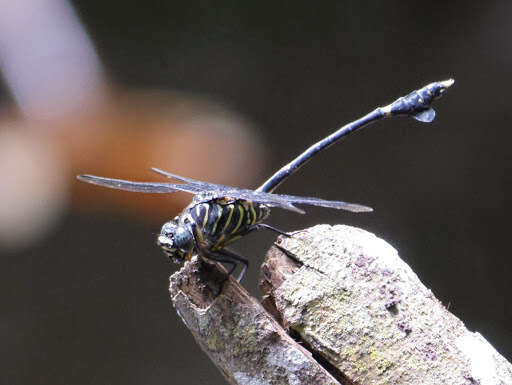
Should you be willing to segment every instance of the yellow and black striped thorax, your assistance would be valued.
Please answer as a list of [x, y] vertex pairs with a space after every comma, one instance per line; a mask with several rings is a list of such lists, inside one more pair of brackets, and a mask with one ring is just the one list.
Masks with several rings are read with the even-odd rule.
[[195, 204], [189, 206], [183, 214], [185, 221], [189, 221], [193, 223], [195, 238], [212, 249], [220, 249], [225, 245], [239, 238], [253, 226], [262, 222], [268, 217], [270, 210], [267, 206], [254, 202], [243, 200], [235, 200], [223, 198]]

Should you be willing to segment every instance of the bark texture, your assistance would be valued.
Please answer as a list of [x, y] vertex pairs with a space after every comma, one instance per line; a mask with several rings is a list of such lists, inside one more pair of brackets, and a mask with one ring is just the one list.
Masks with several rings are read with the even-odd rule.
[[[278, 323], [265, 310], [258, 300], [249, 296], [245, 290], [231, 278], [222, 285], [225, 275], [218, 266], [209, 264], [196, 257], [171, 277], [170, 291], [173, 304], [181, 318], [203, 350], [219, 369], [229, 383], [242, 385], [307, 384], [319, 384], [338, 385], [343, 382], [338, 381], [312, 357], [311, 353], [294, 341]], [[221, 286], [223, 291], [217, 295]]]
[[347, 226], [319, 225], [307, 230], [296, 232], [291, 238], [280, 237], [274, 247], [270, 250], [262, 267], [260, 285], [265, 294], [263, 304], [290, 333], [297, 334], [306, 346], [328, 362], [325, 366], [335, 375], [343, 375], [349, 383], [366, 385], [375, 384], [478, 384], [483, 385], [512, 384], [512, 367], [480, 334], [468, 331], [462, 322], [449, 312], [420, 281], [414, 272], [399, 257], [395, 249], [374, 235], [363, 230]]

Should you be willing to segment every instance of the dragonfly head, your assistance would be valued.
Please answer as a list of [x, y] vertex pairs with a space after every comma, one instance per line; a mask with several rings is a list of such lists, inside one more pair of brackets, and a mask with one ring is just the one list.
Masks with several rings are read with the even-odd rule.
[[160, 246], [166, 255], [175, 263], [180, 264], [185, 260], [186, 255], [192, 251], [194, 238], [190, 229], [174, 220], [167, 222], [162, 226], [161, 232], [157, 239], [156, 243]]

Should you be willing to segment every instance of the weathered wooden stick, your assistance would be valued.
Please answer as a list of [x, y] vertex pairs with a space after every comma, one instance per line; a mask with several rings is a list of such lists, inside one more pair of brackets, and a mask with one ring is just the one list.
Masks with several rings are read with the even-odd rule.
[[262, 269], [260, 286], [265, 293], [264, 303], [287, 330], [296, 335], [302, 343], [329, 363], [331, 373], [344, 376], [350, 383], [365, 385], [378, 384], [477, 384], [481, 385], [512, 384], [512, 367], [480, 334], [468, 331], [462, 322], [449, 312], [420, 281], [414, 272], [399, 257], [395, 249], [374, 235], [363, 230], [347, 226], [319, 225], [307, 230], [294, 233], [290, 238], [281, 237], [268, 254]]
[[224, 284], [220, 295], [216, 295], [225, 276], [218, 266], [205, 263], [196, 257], [179, 271], [171, 276], [170, 292], [174, 307], [202, 349], [219, 369], [229, 383], [240, 385], [260, 385], [289, 384], [300, 385], [321, 384], [334, 385], [347, 384], [340, 378], [336, 379], [313, 358], [311, 353], [294, 341], [278, 323], [265, 310], [258, 300], [249, 296], [245, 289], [231, 278]]

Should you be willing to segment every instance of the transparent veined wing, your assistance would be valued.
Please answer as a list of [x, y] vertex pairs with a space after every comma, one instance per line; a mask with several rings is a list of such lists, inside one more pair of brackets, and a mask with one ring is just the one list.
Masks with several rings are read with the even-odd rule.
[[369, 207], [357, 204], [340, 201], [333, 201], [310, 197], [304, 197], [280, 194], [268, 193], [205, 182], [198, 181], [162, 171], [157, 169], [152, 170], [169, 177], [186, 183], [178, 184], [154, 182], [136, 182], [118, 179], [108, 178], [89, 175], [79, 175], [77, 178], [82, 181], [101, 186], [115, 189], [135, 192], [152, 193], [171, 193], [179, 191], [190, 193], [195, 195], [194, 201], [198, 203], [220, 198], [226, 198], [240, 199], [262, 203], [272, 207], [276, 207], [304, 214], [303, 210], [295, 206], [295, 204], [301, 204], [318, 206], [337, 209], [341, 209], [354, 212], [368, 212], [373, 210]]
[[[301, 213], [305, 213], [304, 211], [296, 207], [295, 204], [300, 204], [317, 206], [345, 210], [353, 212], [369, 212], [374, 210], [369, 207], [354, 203], [350, 203], [342, 201], [333, 201], [310, 197], [305, 197], [288, 195], [259, 192], [253, 190], [235, 189], [233, 190], [225, 190], [221, 192], [213, 191], [213, 197], [216, 198], [224, 196], [258, 202], [273, 207], [277, 207]], [[210, 200], [212, 197], [210, 194]]]
[[[257, 201], [261, 203], [266, 203], [258, 199], [259, 195], [255, 191], [247, 189], [242, 189], [230, 186], [221, 185], [212, 183], [195, 180], [164, 171], [157, 168], [152, 168], [153, 171], [172, 179], [184, 182], [201, 190], [201, 193], [196, 195], [194, 199], [196, 203], [206, 202], [212, 199], [228, 197], [229, 198]], [[294, 206], [293, 203], [287, 201], [274, 199], [272, 204], [267, 204], [270, 206], [277, 207], [303, 214], [306, 212]], [[276, 197], [276, 194], [266, 194], [269, 196]]]
[[198, 203], [207, 201], [218, 198], [225, 198], [238, 199], [256, 202], [264, 204], [270, 207], [277, 207], [302, 214], [305, 214], [305, 211], [295, 206], [293, 201], [289, 201], [285, 199], [281, 199], [278, 194], [260, 193], [253, 190], [233, 188], [229, 188], [229, 186], [219, 186], [225, 189], [221, 189], [211, 190], [205, 193], [198, 195], [193, 200]]
[[260, 192], [253, 190], [243, 189], [199, 181], [163, 171], [152, 167], [152, 170], [173, 179], [185, 182], [189, 186], [194, 186], [203, 192], [195, 198], [196, 201], [201, 202], [216, 198], [226, 197], [242, 199], [262, 203], [272, 207], [278, 207], [292, 211], [304, 213], [304, 211], [294, 206], [294, 204], [301, 204], [318, 206], [337, 209], [341, 209], [353, 212], [369, 212], [374, 210], [372, 208], [358, 204], [339, 201], [333, 201], [310, 197], [306, 197]]
[[212, 183], [204, 182], [185, 177], [175, 174], [164, 171], [155, 167], [152, 167], [151, 170], [157, 173], [167, 177], [173, 179], [183, 182], [190, 183], [200, 184], [204, 186], [210, 185], [211, 186], [220, 186], [222, 185], [217, 185]]
[[360, 204], [341, 201], [334, 201], [311, 197], [305, 197], [288, 195], [278, 194], [269, 194], [272, 195], [276, 195], [282, 199], [292, 203], [310, 205], [319, 206], [328, 208], [341, 209], [353, 212], [371, 212], [374, 210], [370, 207], [366, 206]]
[[194, 194], [198, 194], [202, 191], [198, 187], [185, 184], [176, 184], [152, 182], [136, 182], [118, 179], [108, 178], [91, 175], [78, 175], [76, 179], [89, 183], [114, 189], [136, 192], [151, 193], [169, 193], [181, 191]]
[[[178, 181], [183, 182], [191, 186], [195, 186], [205, 192], [216, 191], [224, 191], [241, 190], [245, 189], [239, 189], [235, 187], [216, 184], [202, 181], [196, 180], [171, 173], [153, 167], [151, 170], [155, 172], [165, 176], [171, 179], [174, 179]], [[246, 191], [251, 191], [250, 189]]]
[[[177, 176], [173, 176], [174, 179], [191, 181], [190, 183], [178, 184], [154, 182], [137, 182], [112, 178], [108, 178], [91, 175], [78, 175], [77, 178], [81, 181], [104, 187], [120, 190], [135, 192], [150, 193], [171, 193], [180, 191], [195, 194], [194, 203], [206, 202], [213, 199], [227, 197], [237, 199], [254, 200], [256, 197], [252, 194], [252, 190], [244, 190], [233, 187], [218, 185], [211, 183], [196, 181], [186, 178]], [[304, 211], [296, 207], [291, 203], [284, 201], [274, 201], [271, 206], [278, 207], [300, 213], [304, 213]]]

